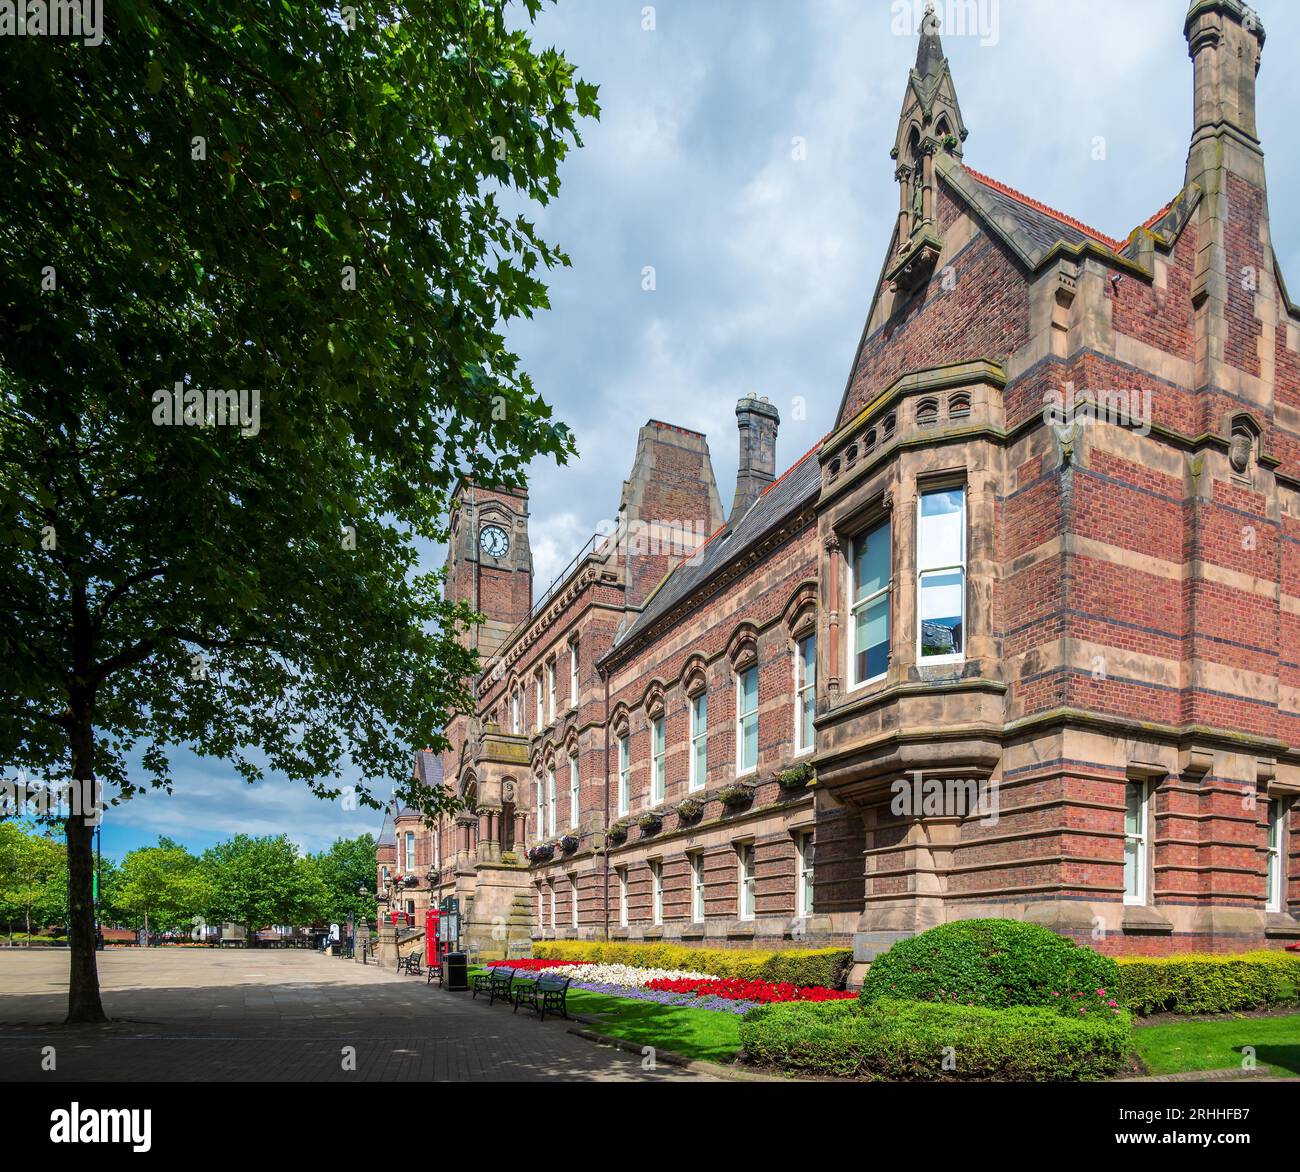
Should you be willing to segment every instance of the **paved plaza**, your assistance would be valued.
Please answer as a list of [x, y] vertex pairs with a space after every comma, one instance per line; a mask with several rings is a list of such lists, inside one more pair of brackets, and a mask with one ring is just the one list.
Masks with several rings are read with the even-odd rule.
[[[65, 951], [0, 949], [0, 1081], [86, 1080], [91, 1081], [526, 1081], [553, 1078], [575, 1081], [699, 1081], [703, 1076], [659, 1063], [655, 1071], [642, 1070], [642, 1056], [575, 1037], [562, 1019], [537, 1020], [535, 1015], [426, 985], [425, 979], [301, 951], [171, 949], [109, 950], [98, 955], [104, 1005], [113, 1022], [102, 1026], [65, 1027], [68, 956]], [[56, 1070], [42, 1070], [43, 1050], [53, 1046]], [[355, 1069], [345, 1069], [349, 1046], [355, 1048]]]

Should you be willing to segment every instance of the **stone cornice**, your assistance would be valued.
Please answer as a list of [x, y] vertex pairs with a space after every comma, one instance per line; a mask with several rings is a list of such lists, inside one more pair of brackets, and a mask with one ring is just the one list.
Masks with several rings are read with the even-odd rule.
[[[602, 585], [622, 585], [622, 576], [602, 565], [586, 562], [565, 587], [554, 595], [543, 609], [515, 629], [502, 645], [503, 650], [494, 657], [490, 666], [484, 670], [477, 685], [477, 694], [481, 700], [509, 674], [509, 670], [534, 646], [549, 634], [557, 618], [591, 587]], [[597, 603], [593, 606], [602, 606], [622, 613], [626, 608]]]

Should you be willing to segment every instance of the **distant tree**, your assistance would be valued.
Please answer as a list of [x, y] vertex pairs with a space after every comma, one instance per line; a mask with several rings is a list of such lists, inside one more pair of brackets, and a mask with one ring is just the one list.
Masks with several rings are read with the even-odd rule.
[[205, 877], [199, 859], [179, 844], [167, 838], [160, 838], [157, 846], [140, 848], [125, 855], [113, 902], [129, 926], [142, 927], [146, 931], [164, 931], [183, 925], [190, 926], [195, 915], [201, 915], [207, 902]]
[[311, 860], [330, 895], [325, 917], [332, 922], [343, 922], [351, 912], [357, 919], [374, 919], [376, 912], [376, 887], [375, 840], [369, 833], [353, 839], [335, 841], [327, 850], [312, 856]]
[[324, 917], [330, 894], [316, 868], [299, 855], [296, 848], [286, 835], [253, 837], [241, 834], [206, 851], [202, 860], [210, 922], [233, 922], [245, 926], [251, 943], [253, 934], [267, 925], [306, 925]]
[[66, 893], [66, 855], [62, 845], [40, 834], [30, 833], [14, 822], [0, 822], [0, 905], [5, 906], [12, 943], [13, 921], [22, 918], [29, 945], [34, 916], [41, 927], [58, 921], [57, 885], [62, 881]]

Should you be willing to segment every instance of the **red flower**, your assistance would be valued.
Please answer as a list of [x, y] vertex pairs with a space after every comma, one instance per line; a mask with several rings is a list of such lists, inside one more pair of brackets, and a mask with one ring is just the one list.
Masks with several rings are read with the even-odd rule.
[[653, 990], [695, 995], [701, 997], [717, 997], [729, 1000], [742, 1000], [769, 1003], [797, 1001], [819, 1002], [855, 998], [855, 993], [819, 987], [797, 987], [789, 982], [773, 983], [762, 980], [749, 980], [737, 978], [722, 979], [659, 979], [648, 982], [646, 988]]

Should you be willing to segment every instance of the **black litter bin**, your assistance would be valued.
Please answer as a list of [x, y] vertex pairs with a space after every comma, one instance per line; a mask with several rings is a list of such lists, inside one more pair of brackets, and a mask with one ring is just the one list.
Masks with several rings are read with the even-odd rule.
[[467, 954], [463, 952], [453, 952], [447, 954], [445, 958], [446, 972], [446, 988], [451, 991], [467, 991], [469, 986], [468, 981], [468, 969]]

